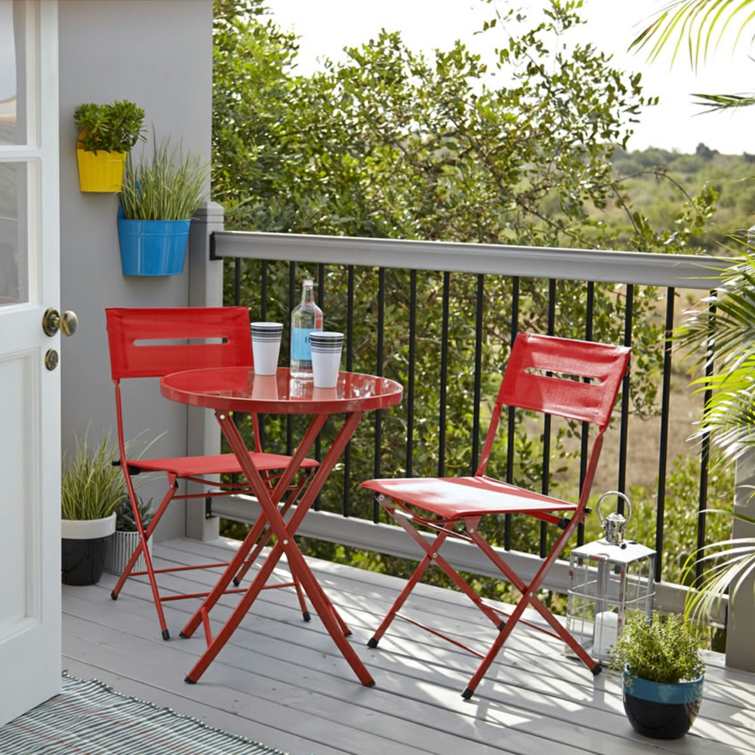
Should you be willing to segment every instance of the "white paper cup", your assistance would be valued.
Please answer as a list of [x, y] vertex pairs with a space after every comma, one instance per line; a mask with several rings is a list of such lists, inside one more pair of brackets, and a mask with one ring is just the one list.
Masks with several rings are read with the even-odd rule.
[[256, 374], [263, 375], [275, 375], [277, 370], [283, 326], [281, 323], [263, 322], [252, 322], [251, 328], [254, 368]]
[[343, 342], [343, 333], [323, 331], [309, 333], [312, 357], [313, 382], [314, 388], [333, 388], [337, 385]]

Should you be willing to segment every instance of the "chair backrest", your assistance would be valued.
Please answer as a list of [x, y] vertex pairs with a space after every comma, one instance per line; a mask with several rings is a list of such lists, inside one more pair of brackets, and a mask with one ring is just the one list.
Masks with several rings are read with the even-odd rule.
[[[245, 307], [155, 307], [151, 308], [106, 308], [106, 314], [112, 378], [116, 382], [126, 378], [161, 377], [172, 372], [203, 367], [252, 366], [249, 312]], [[167, 341], [183, 341], [183, 343], [164, 343]]]
[[597, 424], [603, 429], [608, 425], [622, 380], [629, 364], [630, 349], [626, 347], [519, 332], [515, 340], [500, 388], [497, 403]]

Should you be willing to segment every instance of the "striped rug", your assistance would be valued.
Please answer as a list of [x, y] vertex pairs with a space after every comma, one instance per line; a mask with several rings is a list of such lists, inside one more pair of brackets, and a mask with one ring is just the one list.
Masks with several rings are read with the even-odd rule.
[[199, 721], [135, 698], [122, 695], [97, 680], [83, 681], [64, 673], [62, 693], [0, 728], [0, 754], [8, 755], [284, 755], [278, 750], [272, 749], [242, 737], [211, 728]]

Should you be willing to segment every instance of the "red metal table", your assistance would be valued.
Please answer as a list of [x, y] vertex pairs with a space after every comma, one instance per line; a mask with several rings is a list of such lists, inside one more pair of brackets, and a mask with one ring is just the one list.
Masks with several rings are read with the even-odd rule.
[[[176, 372], [160, 379], [161, 394], [169, 400], [214, 410], [222, 432], [259, 501], [261, 514], [215, 587], [181, 632], [181, 637], [189, 637], [203, 623], [208, 645], [207, 650], [185, 678], [188, 683], [196, 683], [229, 639], [251, 607], [284, 553], [292, 571], [298, 578], [328, 632], [362, 684], [372, 686], [374, 681], [346, 638], [350, 632], [307, 564], [293, 537], [352, 436], [365, 412], [389, 408], [401, 403], [402, 385], [389, 379], [363, 374], [341, 372], [336, 388], [316, 389], [311, 382], [291, 378], [288, 368], [279, 368], [276, 376], [262, 376], [245, 367], [220, 367]], [[311, 415], [311, 420], [288, 466], [275, 481], [267, 481], [255, 466], [232, 416], [234, 412], [256, 414]], [[276, 542], [227, 622], [215, 637], [210, 633], [209, 612], [245, 563], [260, 536], [268, 526], [275, 535]], [[330, 415], [345, 414], [345, 420], [334, 441], [306, 486], [289, 521], [285, 521], [278, 506]]]

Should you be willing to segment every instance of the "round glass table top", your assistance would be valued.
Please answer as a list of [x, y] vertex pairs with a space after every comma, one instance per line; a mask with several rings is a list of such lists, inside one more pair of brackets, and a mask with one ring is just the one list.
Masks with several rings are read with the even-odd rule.
[[289, 368], [278, 368], [276, 375], [258, 375], [249, 367], [219, 367], [182, 371], [163, 376], [160, 381], [161, 394], [167, 399], [190, 405], [218, 410], [270, 414], [326, 414], [346, 413], [390, 408], [400, 403], [403, 389], [399, 383], [387, 378], [358, 373], [340, 372], [335, 388], [316, 388], [311, 380], [303, 380], [291, 377]]

